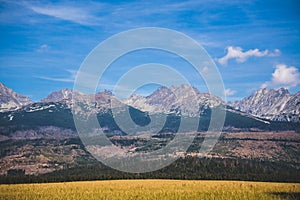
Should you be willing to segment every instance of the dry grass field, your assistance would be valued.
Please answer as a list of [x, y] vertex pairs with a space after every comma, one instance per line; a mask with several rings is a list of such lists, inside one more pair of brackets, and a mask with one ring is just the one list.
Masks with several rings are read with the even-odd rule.
[[26, 184], [4, 185], [0, 185], [0, 199], [26, 199], [30, 200], [39, 199], [60, 199], [64, 200], [73, 199], [87, 200], [96, 199], [107, 199], [111, 200], [116, 199], [199, 199], [223, 199], [221, 200], [235, 199], [299, 199], [300, 191], [300, 184], [292, 183], [280, 183], [258, 182], [230, 181], [197, 181], [175, 180], [113, 180], [111, 181], [98, 181], [76, 182], [55, 183], [43, 184]]

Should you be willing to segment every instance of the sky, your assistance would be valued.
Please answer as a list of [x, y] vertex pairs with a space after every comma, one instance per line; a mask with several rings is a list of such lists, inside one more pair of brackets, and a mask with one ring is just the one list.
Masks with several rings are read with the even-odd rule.
[[[100, 43], [114, 35], [130, 29], [146, 27], [157, 27], [170, 29], [181, 32], [197, 41], [207, 52], [215, 63], [222, 77], [228, 101], [234, 101], [248, 96], [261, 87], [265, 87], [277, 89], [281, 87], [288, 88], [291, 93], [300, 92], [300, 4], [298, 0], [234, 1], [211, 1], [207, 0], [175, 1], [52, 1], [16, 1], [0, 0], [0, 81], [17, 92], [28, 96], [35, 101], [42, 99], [52, 92], [65, 88], [72, 89], [77, 72], [87, 55]], [[105, 73], [99, 88], [111, 90], [122, 75], [135, 66], [147, 63], [159, 63], [173, 67], [189, 79], [202, 92], [207, 92], [207, 88], [201, 77], [192, 68], [188, 63], [172, 54], [155, 50], [145, 50], [130, 53], [115, 61]], [[157, 86], [147, 86], [139, 90], [141, 94], [146, 95], [153, 91]]]

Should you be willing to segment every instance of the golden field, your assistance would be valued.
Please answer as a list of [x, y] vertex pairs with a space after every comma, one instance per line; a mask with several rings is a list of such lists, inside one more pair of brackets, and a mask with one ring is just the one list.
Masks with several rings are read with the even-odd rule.
[[96, 181], [76, 182], [54, 183], [32, 184], [28, 184], [0, 185], [0, 199], [26, 199], [30, 200], [39, 199], [60, 199], [64, 200], [73, 199], [83, 200], [100, 199], [106, 199], [110, 200], [117, 199], [134, 199], [219, 199], [225, 200], [232, 199], [295, 199], [299, 198], [300, 190], [300, 183], [280, 183], [258, 182], [230, 181], [203, 181], [175, 180], [112, 180], [110, 181]]

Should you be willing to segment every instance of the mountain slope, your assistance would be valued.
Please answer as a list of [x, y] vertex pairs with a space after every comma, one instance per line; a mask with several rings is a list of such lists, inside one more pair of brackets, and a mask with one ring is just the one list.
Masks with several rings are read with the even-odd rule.
[[29, 97], [19, 94], [14, 91], [10, 88], [6, 87], [5, 85], [0, 82], [0, 112], [4, 112], [12, 110], [16, 110], [22, 107], [31, 103], [33, 103], [32, 102]]
[[300, 122], [300, 92], [291, 95], [287, 89], [281, 88], [277, 90], [264, 88], [263, 87], [250, 96], [241, 100], [230, 104], [234, 108], [262, 118], [278, 121], [285, 121]]

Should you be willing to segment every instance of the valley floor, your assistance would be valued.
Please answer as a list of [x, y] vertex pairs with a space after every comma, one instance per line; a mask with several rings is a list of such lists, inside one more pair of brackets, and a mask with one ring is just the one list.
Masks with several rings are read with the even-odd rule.
[[234, 199], [300, 199], [300, 183], [280, 183], [258, 182], [232, 181], [215, 181], [159, 180], [113, 180], [111, 181], [98, 181], [76, 182], [55, 183], [33, 184], [0, 185], [0, 199], [65, 199], [78, 199], [82, 200], [87, 199], [162, 199]]
[[[8, 170], [24, 170], [26, 175], [35, 175], [48, 173], [65, 169], [67, 164], [69, 168], [95, 163], [95, 159], [85, 150], [80, 140], [76, 135], [72, 137], [65, 133], [60, 129], [54, 129], [55, 134], [52, 134], [50, 138], [46, 135], [39, 135], [32, 130], [22, 131], [18, 131], [18, 136], [29, 135], [33, 132], [34, 137], [30, 138], [18, 137], [14, 135], [8, 139], [0, 141], [0, 175], [8, 174]], [[243, 159], [285, 163], [289, 166], [299, 169], [300, 163], [299, 155], [300, 143], [300, 134], [293, 131], [283, 131], [279, 132], [223, 132], [212, 152], [208, 154], [208, 158], [235, 159]], [[172, 139], [172, 135], [161, 134], [152, 137], [148, 136], [114, 136], [110, 137], [111, 141], [122, 148], [131, 152], [136, 151], [150, 151], [163, 147], [168, 141]], [[206, 133], [198, 132], [195, 137], [194, 142], [190, 147], [187, 153], [179, 151], [183, 156], [202, 157], [198, 152]]]

